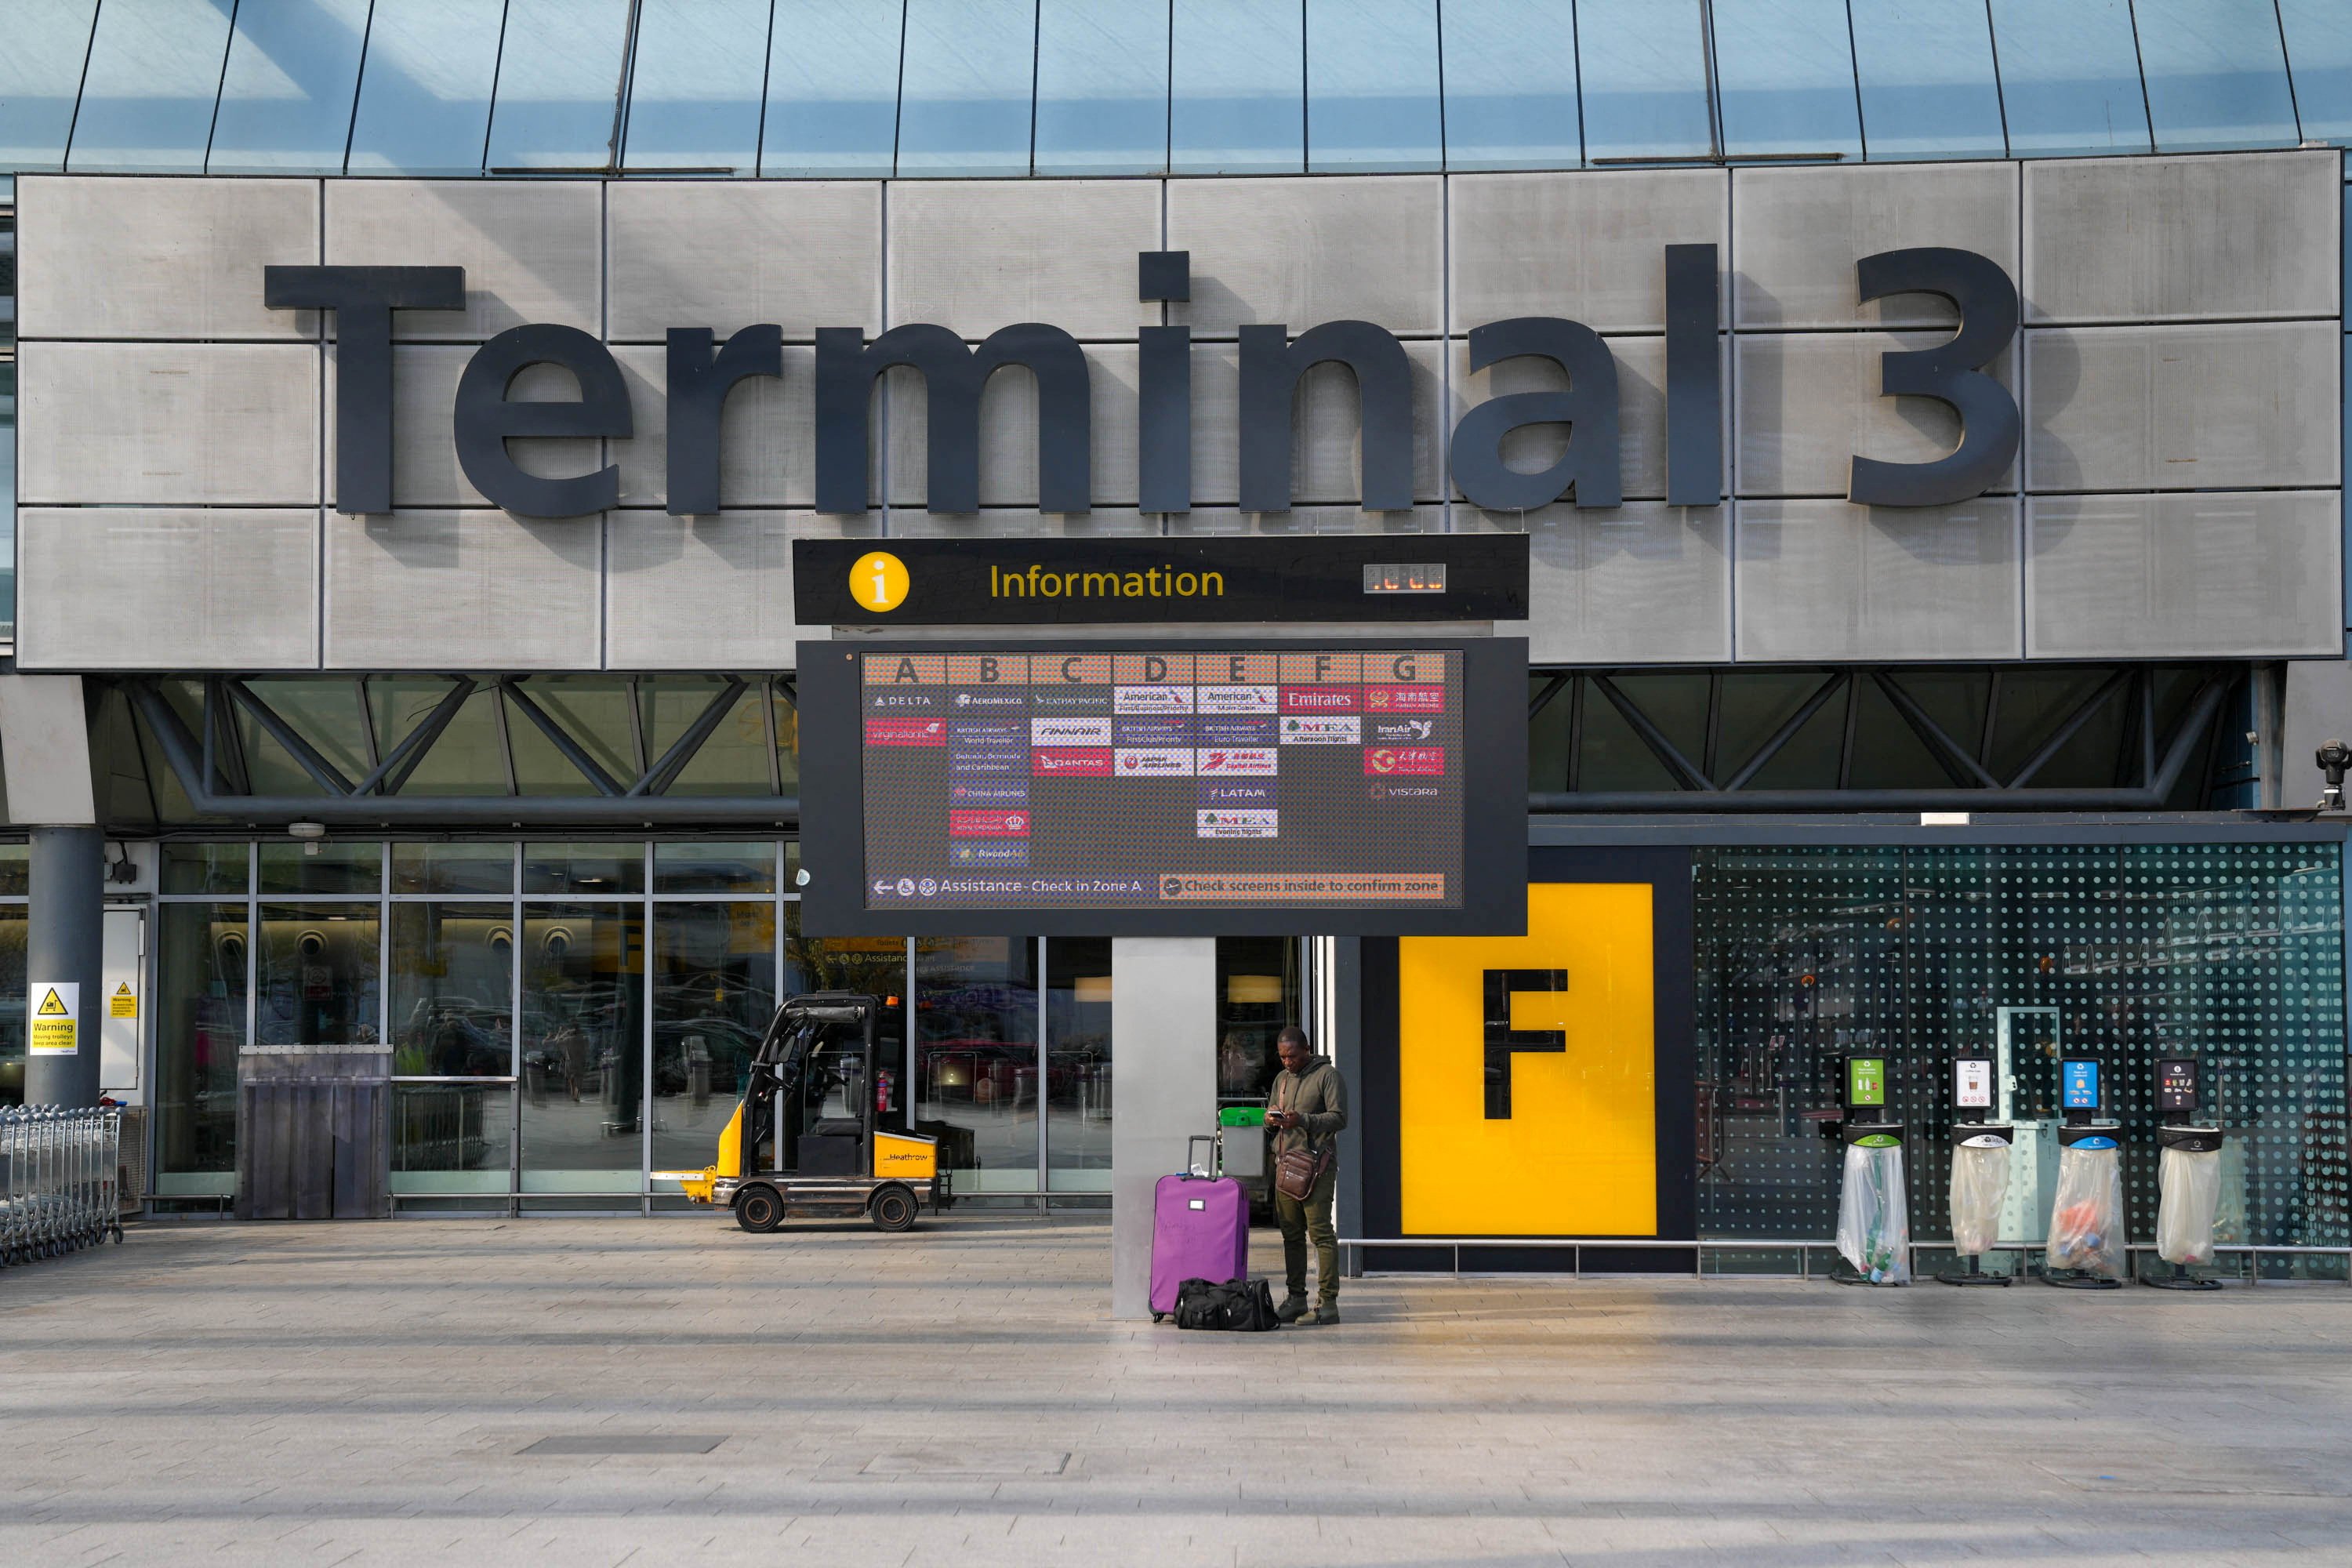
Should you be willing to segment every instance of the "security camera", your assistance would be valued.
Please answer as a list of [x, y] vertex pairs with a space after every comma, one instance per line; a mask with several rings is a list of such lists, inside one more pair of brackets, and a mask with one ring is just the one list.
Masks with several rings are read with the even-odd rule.
[[2340, 739], [2330, 739], [2317, 748], [2315, 761], [2326, 776], [2326, 784], [2317, 809], [2324, 812], [2339, 812], [2345, 810], [2344, 782], [2347, 771], [2352, 771], [2352, 748]]

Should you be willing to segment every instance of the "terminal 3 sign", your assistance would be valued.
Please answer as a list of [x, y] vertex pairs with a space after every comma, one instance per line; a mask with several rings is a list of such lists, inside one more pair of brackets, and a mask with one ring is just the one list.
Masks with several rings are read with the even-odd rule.
[[[928, 510], [944, 514], [978, 511], [980, 395], [995, 372], [1019, 365], [1037, 382], [1039, 509], [1066, 515], [1091, 510], [1092, 408], [1087, 355], [1067, 331], [1036, 322], [1008, 325], [972, 346], [940, 324], [903, 323], [869, 341], [858, 327], [815, 330], [815, 506], [820, 512], [861, 513], [869, 508], [870, 408], [875, 380], [895, 366], [921, 374], [928, 401]], [[1992, 259], [1961, 248], [1917, 247], [1877, 253], [1855, 263], [1859, 302], [1904, 293], [1942, 296], [1958, 313], [1958, 331], [1942, 344], [1882, 354], [1882, 395], [1937, 399], [1958, 414], [1963, 434], [1954, 451], [1929, 462], [1904, 464], [1853, 458], [1847, 499], [1863, 505], [1925, 508], [1979, 496], [2017, 456], [2021, 421], [2013, 397], [1984, 369], [2011, 343], [2020, 321], [2016, 287]], [[1551, 360], [1568, 374], [1568, 389], [1498, 395], [1468, 410], [1450, 436], [1453, 482], [1475, 506], [1527, 510], [1569, 497], [1584, 508], [1620, 505], [1617, 370], [1610, 347], [1590, 326], [1559, 317], [1519, 317], [1473, 327], [1466, 342], [1473, 372], [1519, 356]], [[618, 362], [596, 337], [566, 324], [526, 323], [485, 342], [462, 372], [452, 411], [457, 456], [467, 478], [492, 504], [526, 518], [595, 515], [619, 501], [619, 466], [554, 479], [527, 473], [507, 452], [509, 439], [632, 437], [632, 408]], [[1402, 510], [1412, 506], [1411, 363], [1399, 339], [1373, 323], [1342, 319], [1292, 334], [1286, 324], [1239, 327], [1239, 503], [1244, 511], [1286, 511], [1292, 504], [1293, 393], [1310, 368], [1334, 362], [1351, 371], [1360, 395], [1363, 509]], [[268, 266], [263, 271], [268, 307], [334, 312], [340, 350], [336, 398], [338, 510], [362, 515], [392, 511], [394, 312], [464, 308], [462, 267]], [[1664, 247], [1668, 504], [1704, 507], [1720, 502], [1722, 400], [1717, 247]], [[667, 332], [667, 512], [684, 517], [720, 510], [720, 416], [730, 392], [749, 378], [782, 376], [782, 328], [760, 323], [718, 342], [709, 327], [673, 326]], [[1191, 328], [1159, 325], [1139, 329], [1139, 505], [1147, 513], [1191, 510]], [[1514, 469], [1501, 456], [1505, 435], [1529, 424], [1570, 426], [1566, 453], [1541, 471]], [[1148, 251], [1139, 260], [1139, 295], [1149, 300], [1189, 298], [1188, 254]], [[518, 375], [538, 363], [563, 367], [580, 388], [574, 401], [515, 401], [509, 395]]]

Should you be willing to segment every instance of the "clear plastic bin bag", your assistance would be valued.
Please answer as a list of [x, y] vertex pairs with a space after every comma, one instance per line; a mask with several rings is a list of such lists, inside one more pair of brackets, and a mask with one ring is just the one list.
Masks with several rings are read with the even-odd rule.
[[1907, 1207], [1901, 1147], [1871, 1147], [1850, 1143], [1845, 1149], [1837, 1237], [1839, 1251], [1856, 1271], [1874, 1284], [1904, 1284], [1909, 1281]]
[[2011, 1148], [2006, 1144], [1997, 1147], [1954, 1147], [1950, 1185], [1950, 1217], [1955, 1252], [1964, 1257], [1979, 1256], [1996, 1247], [2010, 1178]]
[[2126, 1277], [2126, 1261], [2120, 1150], [2074, 1145], [2059, 1149], [2057, 1181], [2048, 1236], [2046, 1267], [2053, 1269], [2074, 1270], [2120, 1280]]
[[2220, 1151], [2200, 1152], [2166, 1146], [2160, 1152], [2159, 1174], [2158, 1256], [2166, 1262], [2179, 1265], [2207, 1265], [2214, 1260], [2214, 1224], [2221, 1192], [2221, 1155]]

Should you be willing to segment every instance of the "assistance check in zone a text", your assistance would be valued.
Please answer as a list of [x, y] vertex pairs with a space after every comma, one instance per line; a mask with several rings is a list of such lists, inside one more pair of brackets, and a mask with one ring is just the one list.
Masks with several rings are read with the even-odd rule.
[[[870, 913], [967, 910], [1428, 910], [1465, 918], [1474, 903], [1465, 852], [1466, 805], [1476, 795], [1468, 677], [1474, 659], [1515, 666], [1523, 644], [1497, 650], [1372, 641], [1295, 647], [1146, 645], [947, 649], [910, 645], [829, 650], [817, 666], [843, 665], [855, 710], [856, 905]], [[803, 698], [820, 733], [839, 735], [822, 679]], [[811, 890], [847, 870], [818, 850]]]

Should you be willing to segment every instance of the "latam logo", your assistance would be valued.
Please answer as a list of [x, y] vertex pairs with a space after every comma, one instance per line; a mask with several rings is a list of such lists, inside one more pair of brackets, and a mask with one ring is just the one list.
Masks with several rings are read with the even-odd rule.
[[941, 720], [868, 717], [866, 721], [865, 739], [868, 746], [946, 746], [946, 722]]
[[1281, 710], [1285, 713], [1329, 713], [1356, 712], [1359, 706], [1359, 691], [1353, 687], [1286, 687], [1281, 689]]
[[1363, 770], [1367, 776], [1401, 774], [1414, 775], [1442, 775], [1444, 772], [1444, 748], [1433, 747], [1367, 747], [1363, 753]]
[[1196, 769], [1201, 775], [1274, 775], [1278, 770], [1278, 752], [1274, 747], [1200, 749], [1196, 752]]
[[1269, 783], [1202, 783], [1200, 787], [1200, 804], [1202, 807], [1273, 807], [1276, 800], [1276, 785]]
[[1366, 711], [1385, 712], [1437, 713], [1444, 710], [1445, 689], [1440, 686], [1375, 685], [1364, 689], [1364, 707]]
[[1031, 752], [1031, 774], [1033, 778], [1068, 776], [1111, 776], [1113, 773], [1113, 754], [1110, 747], [1097, 747], [1036, 749]]

